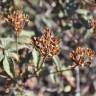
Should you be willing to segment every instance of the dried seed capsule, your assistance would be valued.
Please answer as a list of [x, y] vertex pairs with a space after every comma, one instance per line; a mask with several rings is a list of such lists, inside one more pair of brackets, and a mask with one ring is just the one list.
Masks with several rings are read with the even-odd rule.
[[93, 58], [94, 60], [95, 54], [95, 53], [92, 49], [88, 48], [77, 47], [75, 50], [70, 53], [70, 57], [72, 61], [73, 60], [76, 65], [79, 66], [84, 67], [85, 66], [89, 66], [92, 62]]
[[47, 28], [46, 27], [43, 31], [43, 32], [42, 36], [38, 37], [33, 37], [32, 40], [34, 46], [38, 49], [42, 56], [45, 56], [43, 57], [50, 55], [50, 56], [57, 55], [59, 54], [60, 50], [60, 45], [59, 47], [60, 40], [51, 33], [53, 32], [49, 32], [51, 31]]

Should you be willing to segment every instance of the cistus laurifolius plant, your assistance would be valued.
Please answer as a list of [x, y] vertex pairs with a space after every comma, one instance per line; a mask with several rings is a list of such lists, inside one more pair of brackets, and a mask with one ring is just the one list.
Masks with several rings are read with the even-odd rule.
[[[12, 70], [13, 71], [15, 72], [10, 72], [12, 71], [10, 70], [15, 68], [14, 67], [13, 61], [14, 62], [16, 61], [14, 61], [12, 56], [14, 55], [12, 55], [13, 53], [16, 58], [19, 58], [19, 55], [14, 52], [15, 51], [16, 51], [16, 49], [18, 53], [18, 47], [17, 48], [18, 42], [18, 40], [17, 40], [19, 36], [20, 32], [22, 32], [23, 29], [25, 25], [28, 21], [28, 16], [24, 14], [22, 10], [18, 8], [16, 9], [17, 8], [13, 8], [13, 10], [10, 10], [12, 11], [5, 13], [7, 14], [3, 13], [1, 15], [1, 19], [2, 17], [5, 22], [6, 23], [12, 26], [10, 27], [13, 27], [16, 35], [16, 46], [15, 50], [14, 49], [10, 44], [11, 44], [15, 45], [12, 43], [15, 43], [13, 38], [0, 38], [0, 40], [1, 46], [0, 46], [3, 50], [2, 54], [3, 52], [2, 56], [3, 55], [2, 59], [3, 61], [3, 67], [6, 72], [9, 76], [13, 78], [14, 77], [12, 73], [16, 72], [14, 71], [16, 70]], [[12, 63], [12, 66], [9, 65], [11, 65], [11, 64]], [[11, 67], [12, 67], [13, 67], [12, 69]]]
[[93, 60], [95, 56], [95, 52], [90, 48], [77, 47], [75, 50], [70, 53], [70, 57], [74, 63], [72, 67], [74, 67], [78, 66], [83, 67], [88, 66], [89, 67]]
[[37, 66], [37, 71], [40, 70], [41, 66], [42, 68], [42, 65], [46, 59], [48, 57], [52, 57], [59, 54], [60, 52], [60, 39], [58, 37], [54, 36], [52, 32], [50, 31], [48, 27], [44, 28], [42, 35], [37, 37], [32, 37], [32, 43], [34, 47], [40, 54], [42, 59], [41, 60], [39, 63], [40, 64], [35, 65]]

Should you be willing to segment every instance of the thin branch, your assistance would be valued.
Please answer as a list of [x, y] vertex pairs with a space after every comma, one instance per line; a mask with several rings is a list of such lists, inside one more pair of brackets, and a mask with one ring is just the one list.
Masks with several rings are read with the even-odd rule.
[[77, 80], [76, 85], [76, 95], [74, 96], [80, 96], [80, 73], [79, 66], [77, 66], [75, 67], [76, 75], [76, 82]]
[[16, 51], [18, 55], [18, 37], [16, 35]]
[[50, 72], [50, 74], [54, 74], [59, 73], [70, 70], [72, 70], [72, 68], [67, 68], [67, 69], [55, 71], [54, 72]]

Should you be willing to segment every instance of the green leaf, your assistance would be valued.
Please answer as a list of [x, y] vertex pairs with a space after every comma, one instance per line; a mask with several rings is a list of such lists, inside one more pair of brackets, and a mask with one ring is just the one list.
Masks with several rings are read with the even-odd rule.
[[69, 85], [65, 86], [64, 91], [65, 92], [70, 92], [71, 91], [71, 87], [72, 86]]
[[53, 56], [53, 60], [58, 69], [56, 70], [60, 71], [61, 69], [61, 64], [58, 56]]
[[31, 91], [25, 91], [23, 95], [24, 96], [35, 96], [35, 94]]
[[0, 50], [0, 63], [4, 57], [3, 52], [4, 51]]
[[7, 56], [5, 56], [3, 62], [3, 67], [6, 73], [12, 78], [13, 78], [13, 74], [11, 72], [10, 68], [10, 64], [9, 64]]
[[58, 77], [57, 74], [50, 74], [57, 71], [56, 70], [53, 66], [50, 70], [50, 72], [49, 76], [52, 83], [56, 83]]
[[36, 51], [35, 47], [32, 52], [33, 58], [33, 60], [36, 67], [37, 65], [37, 64], [40, 59], [39, 53], [40, 52]]
[[37, 64], [37, 70], [40, 72], [42, 69], [44, 62], [44, 58], [40, 56], [40, 57]]
[[2, 44], [0, 44], [0, 47], [1, 49], [4, 48]]
[[78, 9], [76, 12], [83, 15], [87, 15], [88, 14], [88, 10], [84, 9]]
[[[10, 46], [10, 49], [7, 50], [11, 52], [13, 51], [16, 51], [16, 43], [12, 43]], [[30, 49], [29, 48], [27, 45], [23, 44], [18, 44], [18, 50], [25, 48], [26, 48]]]
[[4, 57], [4, 55], [0, 55], [0, 63]]
[[51, 20], [43, 16], [42, 15], [42, 20], [47, 26], [52, 27], [50, 26], [55, 25], [55, 23]]
[[36, 68], [37, 74], [38, 76], [41, 71], [44, 65], [44, 59], [41, 55], [40, 57], [40, 53], [37, 51], [35, 50], [37, 49], [33, 49], [32, 53], [33, 57], [34, 64]]
[[11, 52], [9, 53], [9, 57], [15, 59], [17, 61], [19, 61], [19, 55], [15, 53]]
[[23, 30], [23, 32], [21, 32], [19, 36], [24, 36], [31, 37], [35, 35], [35, 32], [33, 31], [27, 31]]
[[6, 38], [2, 38], [0, 39], [1, 43], [0, 47], [5, 49], [9, 49], [11, 44], [15, 41], [14, 38], [8, 38], [10, 37]]
[[18, 43], [23, 44], [31, 44], [32, 41], [31, 38], [30, 38], [27, 36], [20, 36], [18, 39]]

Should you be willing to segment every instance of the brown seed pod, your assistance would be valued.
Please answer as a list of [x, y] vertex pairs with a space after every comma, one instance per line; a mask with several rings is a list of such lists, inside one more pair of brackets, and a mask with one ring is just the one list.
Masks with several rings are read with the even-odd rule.
[[95, 53], [92, 49], [88, 48], [77, 47], [75, 50], [70, 53], [70, 56], [71, 60], [76, 64], [74, 65], [73, 66], [73, 67], [78, 66], [84, 67], [85, 66], [89, 66], [92, 62], [93, 58], [94, 60], [95, 54]]
[[15, 10], [6, 17], [6, 21], [13, 26], [16, 32], [16, 37], [18, 37], [20, 32], [22, 31], [26, 22], [28, 22], [28, 15], [27, 17], [24, 13], [23, 15], [23, 11], [18, 9], [16, 10]]
[[93, 18], [93, 19], [89, 21], [90, 28], [91, 27], [92, 27], [95, 34], [96, 28], [96, 18]]

